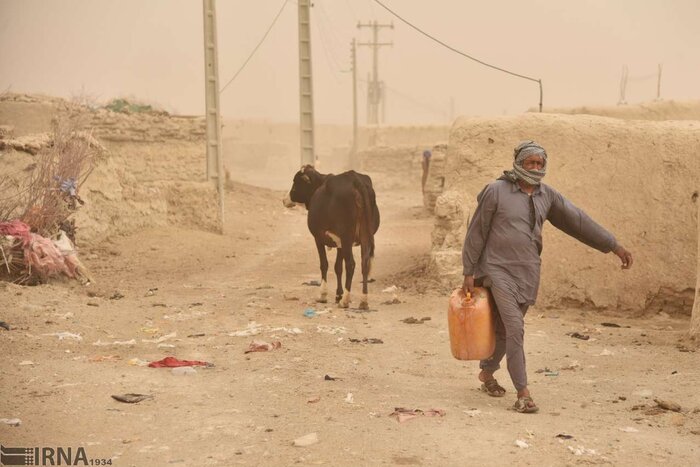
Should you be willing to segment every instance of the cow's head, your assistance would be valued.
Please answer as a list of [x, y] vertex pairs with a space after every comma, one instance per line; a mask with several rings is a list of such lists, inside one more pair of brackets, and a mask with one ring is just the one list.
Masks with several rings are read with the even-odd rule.
[[323, 182], [323, 176], [310, 165], [305, 165], [295, 174], [292, 187], [283, 200], [283, 204], [287, 207], [292, 207], [297, 204], [303, 204], [308, 208], [309, 203], [313, 194]]

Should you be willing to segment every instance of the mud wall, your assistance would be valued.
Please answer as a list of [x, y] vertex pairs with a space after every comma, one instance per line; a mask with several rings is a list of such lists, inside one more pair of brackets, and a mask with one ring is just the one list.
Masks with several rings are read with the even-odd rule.
[[547, 307], [576, 306], [598, 309], [643, 310], [664, 308], [669, 312], [690, 313], [696, 274], [697, 230], [696, 202], [700, 176], [700, 122], [644, 122], [580, 115], [527, 114], [522, 116], [486, 119], [464, 118], [458, 120], [451, 131], [446, 166], [446, 192], [437, 200], [435, 228], [433, 234], [432, 265], [444, 279], [456, 283], [461, 277], [461, 248], [468, 220], [476, 205], [475, 198], [482, 188], [512, 164], [513, 147], [522, 139], [536, 139], [549, 153], [548, 172], [545, 181], [615, 234], [619, 242], [633, 252], [636, 265], [630, 270], [621, 272], [618, 258], [612, 254], [604, 255], [572, 239], [549, 224], [545, 227], [542, 276], [538, 305]]

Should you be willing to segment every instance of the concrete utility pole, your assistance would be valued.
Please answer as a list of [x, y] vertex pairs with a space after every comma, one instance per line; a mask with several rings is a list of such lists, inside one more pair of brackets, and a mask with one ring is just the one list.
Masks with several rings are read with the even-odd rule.
[[221, 132], [221, 123], [219, 97], [218, 59], [215, 0], [203, 0], [205, 73], [206, 131], [207, 178], [216, 182], [219, 196], [220, 219], [221, 225], [220, 229], [223, 234], [224, 218], [224, 181], [223, 154]]
[[372, 42], [359, 43], [358, 45], [372, 47], [373, 51], [373, 69], [372, 78], [368, 86], [368, 107], [367, 124], [379, 124], [379, 112], [380, 104], [384, 101], [383, 86], [379, 81], [378, 70], [378, 51], [381, 46], [393, 46], [393, 42], [388, 42], [382, 43], [378, 42], [379, 32], [381, 28], [389, 28], [393, 29], [393, 24], [379, 24], [376, 20], [365, 24], [358, 22], [357, 29], [367, 28], [371, 28], [373, 33], [373, 38]]
[[350, 161], [351, 165], [351, 169], [359, 170], [357, 162], [358, 138], [358, 127], [357, 104], [357, 76], [356, 53], [356, 41], [354, 38], [351, 43], [351, 59], [352, 81], [353, 116], [353, 131]]
[[310, 21], [310, 0], [298, 0], [298, 29], [299, 51], [300, 119], [300, 133], [301, 165], [315, 165], [314, 137], [313, 96]]

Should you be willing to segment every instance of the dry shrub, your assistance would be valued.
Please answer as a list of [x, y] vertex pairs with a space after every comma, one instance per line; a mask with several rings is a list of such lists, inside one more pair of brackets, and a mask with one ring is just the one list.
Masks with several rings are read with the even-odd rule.
[[57, 233], [62, 224], [68, 224], [68, 217], [83, 203], [78, 194], [80, 187], [85, 181], [93, 169], [97, 157], [102, 153], [103, 149], [90, 133], [80, 129], [81, 118], [69, 114], [54, 121], [53, 144], [38, 154], [35, 168], [28, 177], [25, 192], [22, 197], [22, 211], [19, 218], [31, 227], [33, 231], [45, 237], [49, 237]]

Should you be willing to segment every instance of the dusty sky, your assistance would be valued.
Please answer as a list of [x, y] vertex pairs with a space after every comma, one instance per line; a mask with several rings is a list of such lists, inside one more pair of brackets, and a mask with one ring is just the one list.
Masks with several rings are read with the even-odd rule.
[[[662, 97], [669, 99], [700, 99], [699, 0], [382, 0], [402, 16], [451, 45], [487, 62], [544, 80], [545, 106], [612, 105], [618, 101], [620, 69], [624, 63], [629, 69], [628, 102], [640, 102], [655, 98], [657, 63], [664, 63]], [[0, 91], [39, 92], [67, 97], [83, 94], [103, 101], [116, 96], [132, 96], [182, 114], [203, 114], [202, 1], [196, 0], [0, 0]], [[388, 86], [387, 123], [446, 123], [452, 98], [458, 115], [494, 115], [518, 113], [538, 103], [537, 83], [520, 80], [475, 64], [435, 44], [394, 18], [394, 30], [382, 29], [379, 39], [395, 43], [380, 50], [380, 76]], [[350, 123], [352, 117], [349, 45], [353, 37], [365, 41], [371, 38], [369, 29], [357, 30], [357, 21], [392, 22], [390, 14], [370, 0], [314, 0], [312, 32], [316, 121], [327, 123]], [[240, 76], [220, 96], [224, 116], [289, 121], [298, 120], [297, 5], [290, 0], [268, 38]], [[265, 32], [284, 0], [217, 0], [221, 86], [229, 80]], [[370, 48], [358, 49], [359, 75], [364, 80], [371, 69]], [[360, 123], [365, 122], [366, 86], [360, 82], [359, 97]]]

